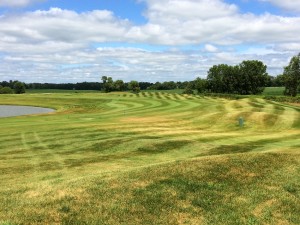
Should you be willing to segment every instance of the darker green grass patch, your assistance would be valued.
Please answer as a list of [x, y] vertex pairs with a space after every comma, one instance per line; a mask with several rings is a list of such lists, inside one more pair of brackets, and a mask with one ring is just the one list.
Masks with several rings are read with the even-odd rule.
[[233, 106], [235, 107], [233, 108], [239, 109], [244, 107], [238, 102], [234, 102]]
[[117, 148], [118, 146], [130, 141], [132, 141], [131, 140], [123, 138], [124, 139], [111, 139], [104, 141], [99, 142], [92, 145], [88, 147], [91, 151], [98, 152], [104, 152], [113, 148]]
[[209, 151], [209, 155], [217, 155], [226, 154], [243, 153], [253, 151], [255, 148], [260, 147], [262, 146], [258, 145], [252, 145], [239, 144], [235, 145], [222, 145], [214, 148]]
[[300, 199], [300, 186], [299, 184], [288, 182], [290, 183], [288, 183], [283, 186], [284, 190], [293, 195], [297, 198]]
[[249, 105], [253, 107], [252, 111], [255, 112], [262, 112], [265, 107], [266, 106], [262, 104], [257, 102], [248, 102]]
[[151, 139], [156, 140], [161, 139], [164, 137], [158, 136], [138, 136], [139, 139], [143, 139], [148, 140], [148, 139], [153, 140]]
[[29, 171], [32, 171], [38, 168], [35, 165], [31, 164], [22, 164], [20, 165], [12, 166], [2, 167], [0, 170], [0, 175], [15, 174], [21, 174], [25, 173]]
[[183, 148], [185, 146], [191, 143], [191, 141], [183, 140], [179, 141], [168, 141], [145, 146], [138, 148], [138, 150], [137, 151], [141, 153], [154, 154], [162, 153], [177, 149]]
[[165, 94], [164, 93], [163, 97], [168, 100], [172, 99], [171, 98], [169, 95]]
[[264, 115], [263, 118], [263, 123], [267, 125], [267, 126], [271, 126], [275, 124], [278, 119], [278, 115], [274, 114], [266, 114], [268, 115]]
[[171, 94], [174, 99], [179, 100], [180, 99], [178, 94], [172, 93], [174, 94]]
[[55, 150], [65, 147], [65, 145], [64, 144], [52, 143], [54, 144], [49, 144], [48, 143], [47, 148]]
[[274, 108], [274, 110], [279, 111], [283, 111], [286, 109], [284, 107], [276, 104], [273, 104]]
[[44, 161], [46, 162], [39, 163], [38, 167], [37, 168], [38, 170], [47, 171], [60, 170], [64, 168], [64, 165], [63, 165], [56, 161]]
[[[285, 140], [292, 140], [299, 137], [297, 136], [299, 135], [292, 135], [288, 137], [278, 138], [274, 138], [262, 139], [257, 141], [253, 141], [232, 145], [221, 145], [216, 147], [209, 150], [209, 154], [208, 155], [218, 155], [227, 154], [244, 153], [259, 150], [257, 149], [262, 148], [269, 144], [274, 144], [279, 143]], [[199, 156], [207, 155], [206, 153], [198, 155]], [[204, 140], [206, 139], [202, 139], [200, 140]], [[209, 141], [209, 139], [206, 140]]]

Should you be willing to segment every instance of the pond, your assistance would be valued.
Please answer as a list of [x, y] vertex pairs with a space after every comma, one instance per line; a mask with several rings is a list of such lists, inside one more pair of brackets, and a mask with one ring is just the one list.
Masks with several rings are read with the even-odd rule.
[[55, 111], [55, 110], [49, 108], [45, 108], [28, 106], [22, 106], [4, 105], [0, 105], [0, 118], [3, 117], [11, 117], [25, 115], [38, 114], [47, 113]]

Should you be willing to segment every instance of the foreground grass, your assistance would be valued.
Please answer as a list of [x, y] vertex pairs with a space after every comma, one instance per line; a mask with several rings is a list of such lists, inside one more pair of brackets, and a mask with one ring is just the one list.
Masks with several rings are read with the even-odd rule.
[[[299, 153], [300, 115], [298, 108], [270, 102], [257, 98], [250, 99], [232, 100], [181, 95], [174, 93], [147, 92], [138, 94], [120, 93], [105, 94], [97, 93], [65, 93], [13, 95], [7, 95], [0, 99], [1, 104], [20, 104], [45, 106], [57, 109], [57, 113], [1, 119], [0, 145], [0, 224], [185, 224], [300, 224], [300, 196], [300, 157]], [[245, 127], [241, 128], [237, 125], [237, 119], [242, 116], [245, 120]]]

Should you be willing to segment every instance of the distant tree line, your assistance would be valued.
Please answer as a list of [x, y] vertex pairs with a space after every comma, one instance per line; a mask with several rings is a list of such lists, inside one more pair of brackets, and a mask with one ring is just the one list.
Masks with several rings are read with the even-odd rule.
[[137, 93], [141, 90], [161, 90], [184, 89], [184, 93], [189, 94], [193, 94], [195, 91], [199, 93], [212, 93], [235, 94], [245, 95], [262, 93], [265, 87], [285, 87], [284, 94], [290, 96], [296, 96], [300, 89], [300, 53], [296, 56], [292, 57], [288, 66], [284, 67], [284, 73], [275, 77], [271, 76], [267, 74], [267, 66], [263, 64], [263, 62], [256, 60], [252, 60], [242, 61], [240, 64], [233, 66], [225, 64], [215, 65], [210, 68], [205, 79], [199, 78], [199, 77], [192, 81], [176, 82], [172, 81], [158, 82], [153, 83], [145, 82], [131, 81], [127, 83], [119, 79], [114, 81], [112, 77], [102, 75], [101, 82], [62, 83], [58, 84], [54, 83], [30, 83], [26, 84], [18, 81], [7, 81], [0, 82], [0, 93], [25, 93], [25, 88], [30, 89], [54, 89], [77, 90], [97, 90], [105, 92], [120, 91], [131, 91]]
[[9, 82], [5, 81], [0, 82], [0, 94], [11, 94], [15, 93], [16, 94], [20, 94], [25, 93], [25, 84], [21, 82], [16, 80], [14, 81], [10, 80]]
[[79, 83], [58, 83], [60, 84], [54, 83], [30, 83], [26, 84], [26, 88], [31, 89], [54, 89], [73, 90], [100, 90], [101, 88], [101, 83], [99, 82], [83, 82]]
[[[126, 82], [119, 80], [113, 81], [113, 77], [104, 76], [101, 78], [102, 82], [92, 82], [70, 83], [30, 83], [26, 84], [26, 89], [52, 89], [75, 90], [91, 90], [108, 91], [106, 92], [115, 91], [128, 91], [130, 82]], [[138, 82], [140, 90], [166, 90], [179, 89], [183, 89], [191, 82], [189, 81], [179, 82], [169, 81], [166, 82], [158, 82], [154, 83], [148, 82]]]

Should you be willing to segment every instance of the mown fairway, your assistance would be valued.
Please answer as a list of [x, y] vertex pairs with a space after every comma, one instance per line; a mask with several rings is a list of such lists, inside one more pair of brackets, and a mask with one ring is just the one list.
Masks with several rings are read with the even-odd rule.
[[[66, 93], [11, 95], [1, 95], [0, 104], [32, 105], [56, 108], [57, 112], [46, 115], [25, 116], [1, 119], [0, 145], [0, 224], [171, 224], [300, 224], [300, 111], [298, 107], [269, 102], [258, 98], [249, 98], [234, 100], [181, 95], [174, 93], [147, 92], [138, 94], [122, 93], [103, 94], [99, 93]], [[245, 120], [245, 125], [242, 129], [238, 125], [238, 119], [241, 115]]]

